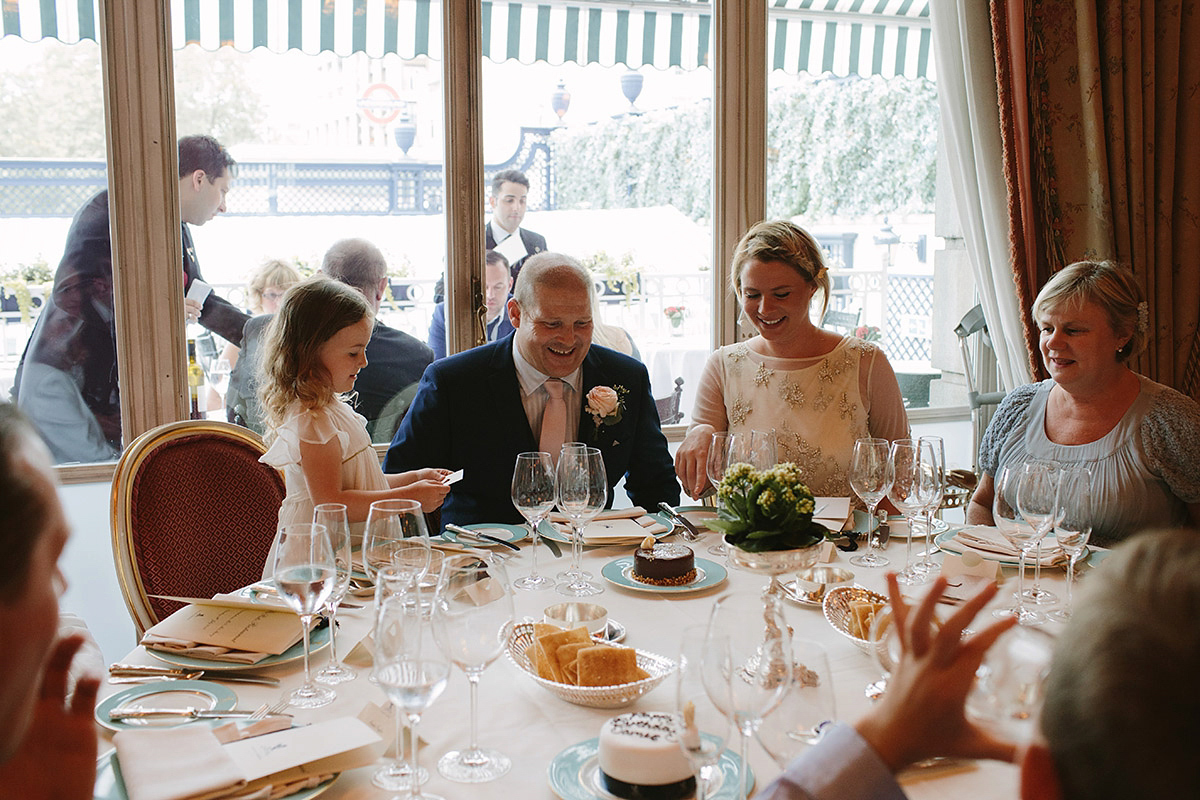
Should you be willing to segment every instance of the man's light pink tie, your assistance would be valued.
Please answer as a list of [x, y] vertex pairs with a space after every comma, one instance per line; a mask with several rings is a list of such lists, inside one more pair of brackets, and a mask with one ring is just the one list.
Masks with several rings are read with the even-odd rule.
[[539, 446], [541, 451], [549, 453], [553, 461], [556, 465], [562, 445], [566, 439], [566, 407], [563, 397], [563, 382], [556, 378], [550, 378], [544, 384], [549, 396], [543, 412]]

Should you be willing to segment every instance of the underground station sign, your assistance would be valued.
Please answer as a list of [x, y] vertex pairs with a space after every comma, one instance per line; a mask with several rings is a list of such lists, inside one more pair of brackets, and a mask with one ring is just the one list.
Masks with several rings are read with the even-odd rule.
[[377, 124], [388, 124], [396, 120], [407, 105], [406, 101], [402, 101], [397, 91], [387, 83], [377, 83], [368, 87], [356, 102], [356, 106], [366, 119]]

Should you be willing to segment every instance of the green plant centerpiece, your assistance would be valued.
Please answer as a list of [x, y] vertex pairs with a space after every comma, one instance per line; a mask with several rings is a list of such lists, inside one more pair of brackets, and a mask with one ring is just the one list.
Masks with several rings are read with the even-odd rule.
[[757, 470], [745, 463], [730, 465], [717, 489], [720, 506], [717, 519], [707, 522], [709, 528], [723, 532], [731, 563], [739, 569], [772, 576], [764, 594], [769, 598], [780, 593], [778, 576], [812, 566], [819, 556], [820, 546], [830, 532], [812, 519], [815, 503], [812, 493], [802, 479], [799, 468], [793, 463], [785, 462], [764, 470]]

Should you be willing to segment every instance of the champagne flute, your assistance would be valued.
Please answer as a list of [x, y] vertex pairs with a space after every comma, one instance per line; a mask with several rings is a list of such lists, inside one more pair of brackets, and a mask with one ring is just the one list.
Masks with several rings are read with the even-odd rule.
[[[724, 475], [731, 463], [736, 463], [737, 455], [743, 440], [743, 435], [721, 430], [712, 434], [710, 447], [706, 461], [706, 473], [714, 490], [717, 490]], [[728, 549], [723, 540], [708, 547], [708, 552], [717, 555], [723, 556], [728, 554]], [[715, 502], [720, 507], [719, 493]]]
[[604, 508], [607, 503], [608, 485], [603, 459], [599, 449], [590, 447], [564, 448], [560, 455], [557, 471], [556, 490], [559, 509], [569, 519], [572, 529], [572, 570], [567, 573], [568, 579], [556, 587], [559, 593], [570, 596], [587, 596], [604, 592], [603, 588], [591, 583], [583, 574], [580, 568], [583, 544], [583, 530]]
[[756, 733], [759, 742], [781, 768], [786, 768], [791, 761], [808, 747], [820, 741], [828, 727], [835, 719], [835, 705], [830, 669], [826, 652], [820, 644], [811, 641], [793, 640], [793, 653], [795, 660], [791, 684], [778, 709], [764, 718]]
[[[444, 690], [448, 682], [450, 666], [444, 654], [429, 640], [429, 624], [422, 615], [414, 587], [405, 592], [387, 598], [379, 609], [375, 630], [375, 661], [374, 672], [377, 684], [381, 687], [397, 711], [396, 753], [400, 752], [402, 740], [399, 714], [406, 713], [409, 724], [409, 763], [413, 769], [410, 774], [419, 773], [418, 728], [422, 714]], [[437, 796], [422, 794], [419, 781], [410, 779], [406, 783], [411, 800], [443, 800]]]
[[862, 438], [855, 441], [850, 468], [850, 486], [867, 507], [869, 515], [868, 546], [867, 552], [851, 557], [850, 562], [855, 565], [872, 568], [886, 566], [891, 562], [874, 551], [881, 549], [876, 512], [881, 501], [889, 490], [888, 469], [890, 443], [885, 438]]
[[1054, 524], [1056, 496], [1058, 477], [1056, 464], [1044, 461], [1032, 461], [1024, 463], [1017, 489], [1018, 509], [1031, 528], [1023, 527], [1003, 532], [1011, 543], [1020, 548], [1017, 617], [1022, 624], [1036, 624], [1045, 621], [1044, 614], [1025, 607], [1024, 574], [1028, 553], [1035, 549]]
[[1077, 563], [1085, 551], [1092, 527], [1092, 473], [1086, 465], [1077, 464], [1063, 467], [1060, 472], [1056, 497], [1055, 534], [1058, 544], [1069, 556], [1066, 607], [1048, 613], [1049, 617], [1061, 622], [1069, 621], [1072, 615], [1073, 587]]
[[[408, 614], [419, 618], [423, 617], [420, 606], [420, 592], [416, 584], [421, 576], [414, 576], [410, 567], [388, 565], [380, 568], [377, 574], [374, 603], [376, 637], [386, 606], [393, 601], [404, 604]], [[372, 777], [372, 784], [390, 791], [396, 791], [408, 788], [414, 780], [421, 786], [430, 778], [428, 771], [407, 760], [402, 745], [403, 710], [399, 704], [394, 704], [396, 734], [394, 759], [377, 770]], [[411, 635], [432, 635], [427, 625], [422, 627], [415, 622], [397, 617], [388, 623], [394, 625], [407, 625], [407, 627], [391, 633], [398, 636], [406, 631]], [[378, 669], [373, 669], [368, 679], [372, 683], [378, 685]], [[393, 614], [399, 614], [398, 609], [393, 609]]]
[[[920, 436], [919, 440], [923, 446], [928, 445], [928, 453], [930, 460], [928, 464], [930, 486], [928, 488], [929, 501], [924, 508], [927, 536], [923, 554], [913, 566], [914, 569], [931, 576], [937, 566], [933, 560], [933, 556], [937, 548], [933, 545], [934, 537], [934, 518], [941, 506], [946, 488], [944, 442], [941, 436]], [[909, 535], [910, 541], [914, 531], [910, 530]]]
[[231, 366], [229, 360], [225, 358], [215, 358], [209, 365], [207, 376], [212, 387], [223, 399], [227, 391], [231, 373]]
[[[791, 684], [792, 667], [791, 636], [777, 603], [763, 603], [756, 597], [731, 595], [718, 600], [711, 612], [701, 661], [702, 675], [706, 691], [714, 704], [736, 727], [741, 737], [740, 798], [747, 798], [750, 787], [748, 757], [750, 741], [765, 717], [779, 706]], [[756, 616], [762, 620], [762, 625], [750, 624]]]
[[511, 767], [511, 760], [499, 751], [479, 748], [477, 735], [478, 713], [478, 685], [481, 674], [503, 651], [511, 632], [514, 612], [512, 590], [503, 566], [492, 558], [469, 555], [457, 555], [445, 559], [438, 586], [433, 617], [433, 628], [436, 641], [446, 657], [466, 673], [470, 688], [470, 743], [465, 750], [447, 752], [438, 762], [438, 770], [444, 777], [458, 782], [475, 783], [491, 781], [507, 773]]
[[[704, 624], [684, 628], [676, 682], [675, 709], [674, 720], [676, 739], [696, 774], [695, 800], [705, 800], [712, 795], [715, 780], [719, 774], [717, 766], [729, 735], [729, 721], [709, 699], [703, 680], [702, 661], [707, 629]], [[732, 705], [727, 701], [724, 706]]]
[[276, 536], [273, 570], [273, 579], [279, 595], [300, 617], [303, 631], [304, 685], [292, 692], [289, 698], [290, 705], [300, 708], [317, 708], [331, 703], [337, 695], [330, 689], [313, 684], [310, 666], [310, 632], [321, 608], [328, 601], [336, 583], [336, 568], [327, 530], [322, 526], [309, 523], [282, 525]]
[[929, 580], [923, 572], [919, 574], [911, 567], [912, 535], [916, 528], [916, 516], [923, 511], [931, 491], [931, 478], [924, 469], [929, 462], [930, 449], [928, 445], [923, 448], [918, 439], [899, 439], [892, 443], [887, 472], [889, 486], [887, 496], [892, 503], [905, 517], [909, 526], [909, 535], [906, 542], [905, 567], [897, 576], [898, 582], [908, 585], [917, 585]]
[[345, 504], [337, 503], [318, 504], [314, 509], [314, 523], [325, 527], [328, 532], [336, 570], [336, 583], [329, 600], [330, 624], [330, 656], [328, 664], [316, 674], [316, 682], [324, 684], [333, 685], [354, 680], [357, 676], [357, 671], [341, 662], [337, 648], [337, 611], [348, 590], [352, 571], [350, 535]]
[[407, 566], [414, 575], [424, 572], [428, 568], [430, 544], [424, 516], [418, 501], [406, 499], [390, 499], [371, 502], [368, 515], [362, 553], [365, 571], [374, 582], [380, 567], [391, 565]]
[[556, 500], [554, 467], [549, 453], [539, 452], [527, 452], [518, 454], [515, 464], [511, 488], [511, 497], [515, 507], [521, 513], [530, 529], [533, 561], [530, 575], [513, 582], [516, 588], [524, 590], [544, 589], [553, 586], [553, 581], [549, 578], [538, 574], [537, 558], [538, 528], [554, 506]]

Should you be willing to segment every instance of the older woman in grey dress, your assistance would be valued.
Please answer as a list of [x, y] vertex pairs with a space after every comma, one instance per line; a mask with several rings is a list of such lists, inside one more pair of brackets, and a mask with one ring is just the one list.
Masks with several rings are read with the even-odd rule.
[[1145, 528], [1200, 523], [1200, 406], [1183, 394], [1131, 371], [1127, 360], [1145, 346], [1149, 311], [1131, 271], [1111, 262], [1078, 262], [1061, 270], [1043, 287], [1032, 308], [1040, 331], [1039, 346], [1050, 379], [1014, 389], [1004, 400], [984, 435], [979, 461], [983, 474], [967, 511], [967, 522], [991, 525], [995, 475], [1005, 466], [1035, 459], [1087, 464], [1092, 470], [1094, 483], [1093, 542], [1106, 546]]

